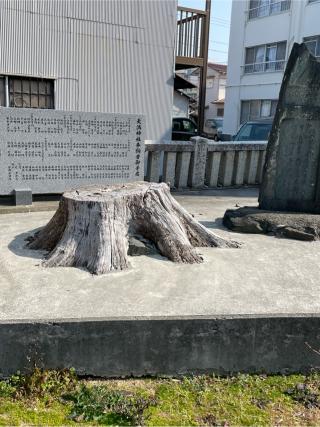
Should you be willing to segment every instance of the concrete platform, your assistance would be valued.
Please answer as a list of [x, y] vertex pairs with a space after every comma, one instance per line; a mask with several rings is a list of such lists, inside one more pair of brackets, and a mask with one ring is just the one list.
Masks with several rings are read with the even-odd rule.
[[177, 265], [158, 256], [131, 257], [131, 268], [127, 271], [97, 277], [77, 268], [61, 268], [47, 269], [40, 266], [42, 253], [25, 249], [24, 240], [31, 232], [47, 223], [53, 212], [40, 212], [0, 215], [0, 344], [0, 373], [5, 376], [17, 370], [29, 369], [34, 364], [50, 367], [74, 367], [82, 374], [107, 376], [157, 374], [177, 374], [191, 372], [213, 372], [222, 373], [240, 371], [295, 372], [320, 365], [320, 358], [308, 347], [319, 348], [320, 305], [319, 286], [320, 242], [301, 242], [260, 235], [248, 235], [232, 233], [221, 226], [221, 219], [226, 209], [238, 206], [257, 204], [257, 189], [234, 190], [211, 190], [175, 194], [176, 199], [204, 225], [220, 235], [241, 241], [243, 245], [241, 249], [202, 248], [198, 251], [204, 255], [204, 263], [199, 265]]

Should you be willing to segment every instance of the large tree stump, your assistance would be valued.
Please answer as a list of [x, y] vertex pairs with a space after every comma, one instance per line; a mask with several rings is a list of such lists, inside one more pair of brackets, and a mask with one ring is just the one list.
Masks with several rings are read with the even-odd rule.
[[238, 243], [223, 239], [210, 232], [181, 207], [177, 201], [171, 196], [169, 187], [165, 183], [160, 184], [143, 182], [137, 182], [103, 187], [89, 187], [64, 193], [58, 209], [53, 217], [47, 225], [30, 239], [28, 246], [33, 249], [49, 250], [49, 254], [43, 265], [50, 267], [57, 266], [73, 266], [84, 267], [92, 273], [101, 274], [114, 270], [122, 270], [128, 267], [128, 234], [139, 234], [155, 243], [161, 254], [174, 262], [191, 263], [199, 263], [203, 260], [200, 255], [196, 253], [194, 247], [212, 246], [217, 247], [239, 247]]

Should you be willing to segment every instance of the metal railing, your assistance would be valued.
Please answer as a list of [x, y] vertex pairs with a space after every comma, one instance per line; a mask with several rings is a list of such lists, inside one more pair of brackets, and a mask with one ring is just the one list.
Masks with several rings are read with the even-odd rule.
[[276, 61], [260, 62], [258, 63], [246, 64], [241, 67], [242, 69], [242, 73], [245, 74], [258, 73], [283, 71], [285, 67], [286, 61], [284, 60], [278, 60]]
[[268, 16], [289, 10], [291, 6], [291, 0], [280, 0], [282, 1], [274, 2], [270, 1], [267, 3], [255, 8], [249, 9], [247, 12], [248, 16], [248, 20]]

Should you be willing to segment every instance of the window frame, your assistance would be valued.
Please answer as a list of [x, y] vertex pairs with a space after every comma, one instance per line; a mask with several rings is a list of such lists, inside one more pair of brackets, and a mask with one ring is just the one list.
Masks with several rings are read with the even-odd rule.
[[[250, 20], [263, 18], [281, 13], [284, 13], [290, 11], [292, 2], [292, 0], [249, 0], [247, 14], [247, 19]], [[257, 6], [251, 7], [255, 2]], [[312, 0], [315, 1], [320, 1], [320, 0]]]
[[2, 107], [6, 107], [6, 81], [5, 76], [0, 75], [0, 106]]
[[[278, 100], [276, 99], [250, 99], [248, 100], [241, 100], [240, 109], [240, 120], [239, 118], [240, 125], [244, 124], [245, 122], [259, 120], [270, 119], [274, 117], [276, 111], [276, 107]], [[264, 101], [265, 102], [270, 102], [270, 115], [268, 116], [262, 116], [262, 110]], [[256, 104], [256, 111], [259, 111], [259, 115], [255, 116], [251, 116], [251, 112], [253, 109], [253, 103], [258, 104], [257, 106]], [[245, 103], [247, 103], [246, 107], [247, 111], [246, 117], [243, 117], [243, 111]]]
[[[55, 80], [46, 78], [20, 75], [5, 75], [1, 74], [0, 79], [4, 79], [4, 107], [19, 108], [53, 109], [55, 109]], [[22, 100], [20, 106], [18, 99]], [[32, 100], [37, 102], [32, 105]]]
[[[273, 72], [271, 71], [279, 72], [283, 72], [286, 59], [287, 41], [283, 41], [275, 42], [262, 45], [251, 46], [245, 48], [245, 62], [243, 68], [244, 74], [249, 74], [263, 72]], [[269, 60], [268, 56], [268, 49], [276, 47], [275, 54], [275, 60]], [[257, 53], [260, 48], [260, 50], [264, 49], [264, 60], [257, 62]], [[283, 58], [279, 58], [278, 52], [281, 51], [280, 48], [283, 43], [284, 45], [284, 54]], [[255, 62], [251, 63], [247, 62], [249, 58], [253, 58]]]
[[206, 88], [210, 89], [214, 87], [214, 77], [211, 77], [211, 76], [207, 78]]
[[[303, 42], [305, 43], [309, 50], [311, 54], [318, 58], [320, 57], [320, 35], [314, 35], [316, 36], [305, 37], [303, 38]], [[315, 51], [314, 53], [312, 52], [311, 51], [308, 46], [308, 42], [309, 44], [310, 42], [314, 42], [316, 43], [315, 47]]]
[[219, 117], [223, 118], [224, 116], [224, 107], [220, 107], [218, 108], [217, 109], [217, 117]]

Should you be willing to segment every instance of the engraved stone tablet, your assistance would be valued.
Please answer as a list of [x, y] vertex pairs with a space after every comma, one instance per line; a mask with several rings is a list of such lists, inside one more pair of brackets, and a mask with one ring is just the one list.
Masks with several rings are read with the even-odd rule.
[[296, 211], [314, 213], [320, 213], [320, 64], [315, 57], [311, 55], [304, 44], [294, 44], [284, 76], [281, 88], [278, 105], [267, 149], [267, 154], [259, 200], [261, 209]]
[[12, 108], [0, 108], [0, 195], [10, 194], [15, 188], [30, 187], [33, 193], [60, 193], [70, 189], [86, 185], [111, 184], [144, 180], [144, 157], [145, 117], [138, 115], [112, 114]]

